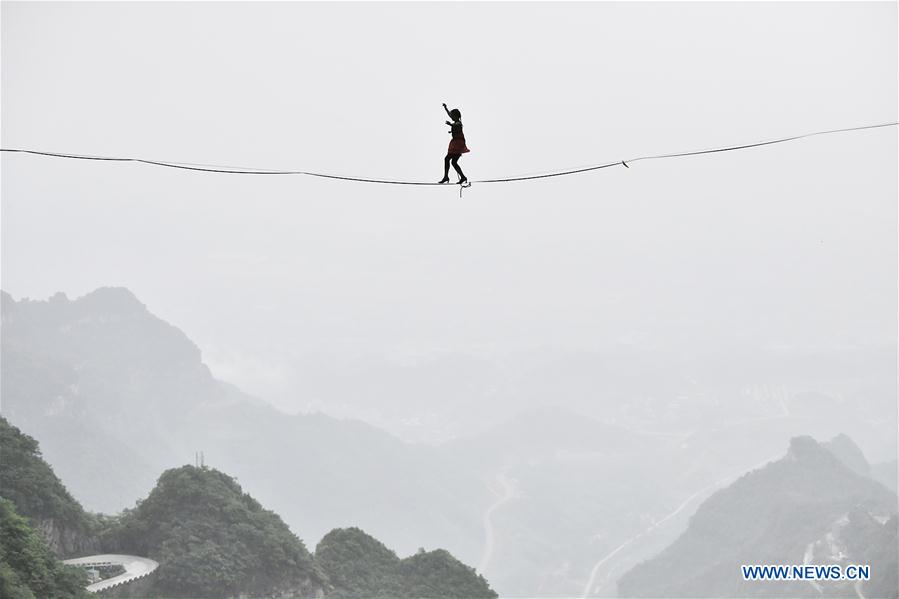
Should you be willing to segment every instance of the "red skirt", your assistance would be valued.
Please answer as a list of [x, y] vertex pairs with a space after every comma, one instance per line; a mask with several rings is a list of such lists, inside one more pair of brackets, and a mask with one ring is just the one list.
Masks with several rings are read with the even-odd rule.
[[453, 138], [449, 144], [447, 154], [461, 154], [466, 153], [470, 151], [466, 146], [464, 137], [459, 138]]

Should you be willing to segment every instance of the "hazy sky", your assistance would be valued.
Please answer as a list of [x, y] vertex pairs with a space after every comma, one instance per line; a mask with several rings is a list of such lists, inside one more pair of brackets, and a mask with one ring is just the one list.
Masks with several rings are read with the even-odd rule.
[[[17, 297], [44, 298], [61, 289], [73, 298], [105, 284], [127, 286], [156, 313], [188, 332], [222, 374], [251, 387], [291, 361], [290, 352], [324, 352], [350, 359], [354, 352], [409, 357], [440, 350], [478, 352], [540, 346], [591, 346], [623, 342], [675, 346], [754, 345], [758, 347], [894, 343], [896, 330], [897, 130], [880, 129], [710, 156], [643, 163], [581, 175], [523, 183], [473, 185], [460, 200], [456, 188], [380, 186], [305, 178], [197, 174], [140, 165], [73, 161], [4, 154], [2, 158], [2, 288]], [[748, 142], [818, 130], [894, 121], [897, 117], [897, 3], [338, 3], [2, 3], [2, 146], [43, 150], [316, 171], [355, 176], [438, 181], [448, 138], [441, 102], [461, 108], [470, 152], [460, 162], [472, 180], [594, 164], [636, 155]]]

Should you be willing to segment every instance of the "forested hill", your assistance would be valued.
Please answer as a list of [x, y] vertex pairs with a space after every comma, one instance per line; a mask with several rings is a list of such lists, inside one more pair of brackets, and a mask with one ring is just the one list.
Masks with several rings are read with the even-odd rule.
[[201, 449], [219, 469], [239, 479], [244, 487], [305, 537], [319, 539], [335, 526], [354, 525], [364, 529], [406, 554], [421, 546], [444, 546], [469, 560], [481, 552], [480, 510], [491, 498], [482, 481], [450, 455], [431, 447], [412, 446], [362, 422], [337, 419], [320, 414], [287, 415], [217, 379], [202, 361], [200, 350], [182, 331], [152, 314], [128, 289], [102, 288], [73, 300], [59, 293], [46, 300], [14, 299], [2, 291], [2, 414], [40, 441], [45, 459], [87, 510], [114, 513], [132, 505], [151, 490], [161, 472], [189, 460]]
[[472, 599], [497, 597], [484, 579], [444, 550], [421, 552], [402, 560], [378, 541], [356, 528], [333, 530], [319, 543], [314, 557], [276, 514], [265, 509], [229, 476], [211, 468], [187, 466], [165, 471], [147, 498], [111, 521], [101, 540], [106, 551], [147, 556], [161, 563], [154, 581], [154, 591], [168, 597], [292, 596], [341, 599], [434, 597], [440, 599]]
[[84, 590], [87, 580], [87, 574], [82, 569], [64, 565], [57, 559], [39, 531], [35, 530], [28, 519], [18, 514], [13, 503], [7, 499], [0, 497], [0, 597], [14, 599], [52, 598], [56, 599], [85, 598], [90, 595]]
[[332, 597], [336, 599], [380, 595], [399, 598], [426, 596], [443, 599], [496, 597], [485, 580], [444, 550], [422, 552], [402, 560], [378, 541], [358, 529], [336, 530], [324, 537], [314, 557], [277, 514], [264, 508], [231, 477], [212, 468], [185, 466], [164, 472], [149, 495], [133, 508], [113, 517], [87, 514], [42, 459], [37, 441], [0, 417], [0, 508], [0, 597], [81, 597], [85, 580], [82, 570], [61, 565], [48, 544], [64, 540], [82, 542], [69, 554], [120, 553], [149, 557], [161, 563], [151, 580], [150, 594], [168, 597]]
[[97, 523], [71, 495], [42, 457], [37, 441], [10, 424], [5, 418], [0, 417], [0, 495], [11, 501], [17, 513], [30, 519], [35, 527], [40, 529], [53, 551], [60, 556], [90, 553], [96, 547], [94, 536]]
[[69, 493], [50, 467], [42, 458], [37, 441], [10, 424], [5, 418], [0, 417], [0, 597], [18, 599], [88, 597], [84, 588], [87, 578], [83, 570], [65, 566], [57, 559], [60, 555], [91, 552], [95, 546], [96, 519], [84, 512], [81, 506]]
[[444, 550], [427, 551], [422, 550], [403, 560], [381, 543], [358, 528], [334, 529], [322, 539], [316, 548], [315, 561], [328, 576], [332, 589], [328, 596], [337, 599], [408, 599], [420, 597], [434, 597], [446, 599], [487, 599], [497, 597], [484, 578]]
[[[896, 597], [899, 592], [896, 582], [897, 496], [879, 483], [854, 471], [811, 437], [795, 437], [785, 457], [762, 468], [749, 473], [705, 501], [690, 520], [687, 530], [671, 545], [654, 558], [637, 566], [622, 576], [618, 583], [619, 597], [812, 597], [855, 596], [857, 590], [870, 597]], [[819, 582], [817, 587], [805, 581], [743, 581], [741, 564], [804, 564], [871, 564], [872, 579], [853, 590], [851, 581]]]
[[264, 509], [230, 477], [216, 470], [200, 467], [184, 466], [164, 472], [147, 498], [112, 521], [102, 540], [106, 551], [150, 557], [160, 563], [154, 582], [155, 589], [169, 597], [267, 596], [284, 592], [310, 597], [326, 583], [314, 566], [313, 558], [304, 545], [275, 513]]

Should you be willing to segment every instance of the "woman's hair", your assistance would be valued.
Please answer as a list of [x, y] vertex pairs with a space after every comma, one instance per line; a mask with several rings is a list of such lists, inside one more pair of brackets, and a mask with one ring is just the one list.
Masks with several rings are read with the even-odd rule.
[[461, 119], [461, 112], [457, 109], [455, 108], [451, 110], [449, 114], [450, 114], [451, 118], [457, 120]]

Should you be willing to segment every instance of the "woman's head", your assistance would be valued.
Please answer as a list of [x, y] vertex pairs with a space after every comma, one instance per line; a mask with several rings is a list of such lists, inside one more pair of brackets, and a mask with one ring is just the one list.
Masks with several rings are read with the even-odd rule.
[[461, 112], [456, 107], [449, 112], [451, 118], [455, 120], [460, 120], [461, 118]]

